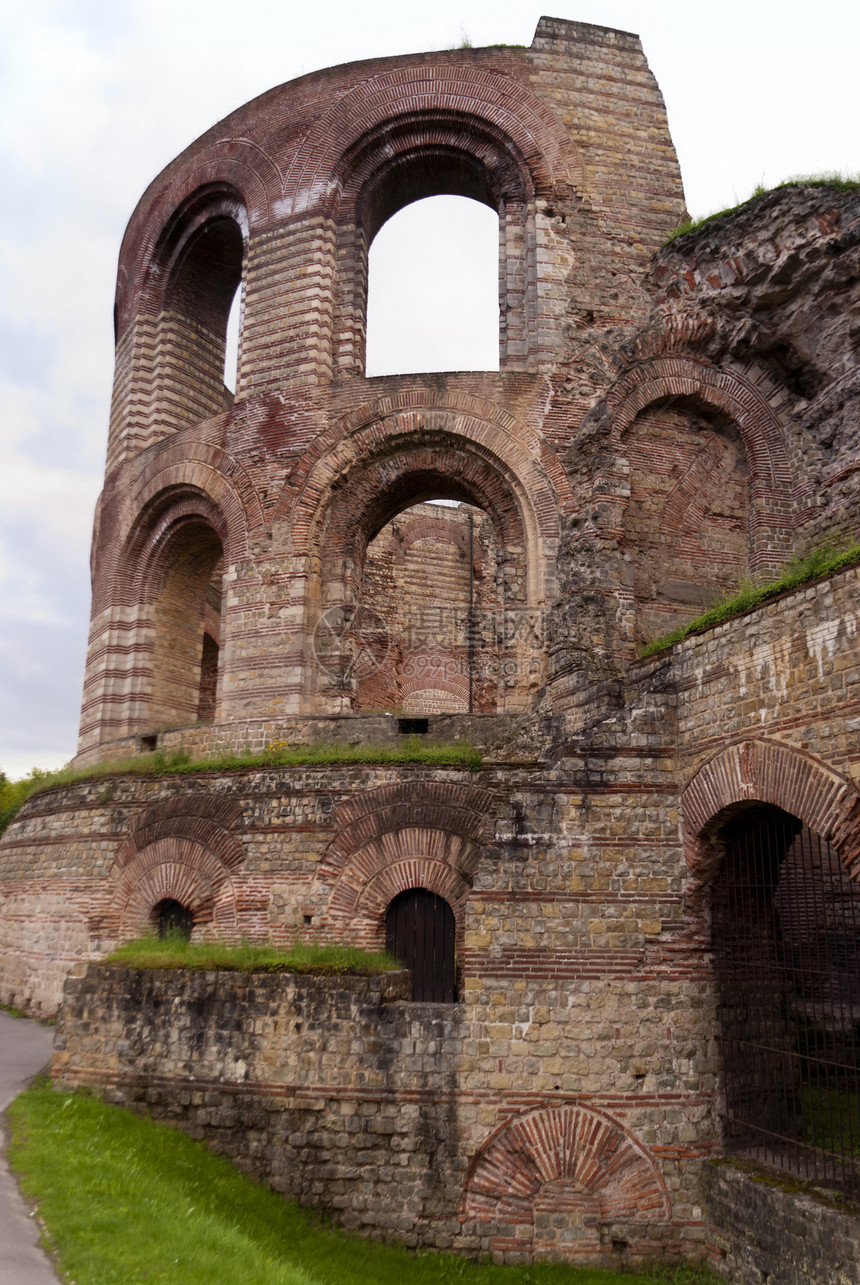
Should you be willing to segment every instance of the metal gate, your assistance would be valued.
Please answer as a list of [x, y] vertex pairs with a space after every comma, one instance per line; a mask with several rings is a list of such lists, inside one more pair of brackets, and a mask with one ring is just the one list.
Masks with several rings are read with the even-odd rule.
[[774, 807], [759, 805], [744, 812], [720, 832], [726, 854], [713, 896], [713, 942], [719, 990], [727, 1113], [726, 1136], [731, 1148], [855, 1196], [860, 1194], [860, 890], [848, 877], [836, 851], [794, 817]]
[[425, 889], [413, 888], [398, 895], [389, 905], [386, 915], [386, 949], [412, 971], [413, 1001], [453, 1002], [455, 998], [455, 920], [450, 905], [441, 897]]

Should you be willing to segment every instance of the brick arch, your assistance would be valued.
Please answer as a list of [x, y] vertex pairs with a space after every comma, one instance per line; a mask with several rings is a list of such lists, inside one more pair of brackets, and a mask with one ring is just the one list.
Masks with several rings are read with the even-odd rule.
[[139, 813], [132, 821], [127, 835], [118, 848], [116, 858], [117, 868], [123, 868], [143, 849], [164, 838], [173, 837], [190, 840], [206, 847], [231, 871], [236, 869], [243, 859], [241, 843], [234, 830], [240, 816], [240, 807], [235, 800], [219, 795], [203, 793], [195, 795], [186, 794], [157, 802]]
[[[327, 496], [336, 491], [339, 512], [342, 508], [348, 474], [386, 466], [396, 451], [409, 468], [410, 460], [445, 477], [447, 469], [466, 460], [473, 473], [470, 483], [478, 507], [498, 510], [497, 527], [502, 513], [509, 513], [507, 525], [512, 539], [526, 538], [530, 547], [542, 540], [554, 556], [559, 535], [559, 510], [569, 488], [564, 487], [560, 498], [554, 484], [556, 480], [540, 457], [538, 444], [531, 452], [507, 417], [485, 419], [461, 409], [411, 403], [405, 398], [405, 405], [368, 407], [364, 424], [348, 418], [320, 436], [297, 465], [286, 482], [278, 503], [278, 516], [290, 517], [295, 551], [299, 555], [310, 552], [313, 530], [318, 529]], [[429, 438], [439, 443], [436, 452], [424, 445]], [[379, 514], [377, 530], [384, 524]], [[470, 499], [463, 486], [463, 499]]]
[[245, 857], [235, 827], [240, 815], [239, 805], [231, 799], [204, 793], [160, 800], [136, 815], [119, 847], [108, 877], [107, 906], [97, 932], [110, 937], [129, 937], [150, 927], [152, 910], [162, 899], [175, 899], [193, 911], [196, 929], [230, 935], [237, 928], [237, 897], [234, 879]]
[[[140, 577], [144, 550], [155, 545], [171, 519], [180, 520], [195, 512], [215, 530], [221, 540], [228, 565], [246, 557], [248, 533], [263, 526], [263, 512], [253, 481], [239, 462], [220, 449], [195, 442], [186, 442], [160, 451], [156, 460], [141, 472], [124, 501], [118, 519], [112, 523], [113, 538], [108, 548], [98, 547], [101, 574], [95, 582], [95, 592], [111, 590], [118, 601], [134, 600], [132, 586]], [[106, 605], [99, 601], [94, 610]]]
[[464, 1188], [460, 1221], [476, 1224], [475, 1234], [489, 1236], [489, 1249], [498, 1248], [531, 1250], [537, 1237], [533, 1236], [535, 1208], [546, 1190], [555, 1208], [584, 1208], [598, 1225], [591, 1229], [591, 1239], [600, 1242], [606, 1228], [623, 1224], [641, 1227], [644, 1241], [648, 1224], [665, 1223], [671, 1216], [670, 1196], [653, 1156], [622, 1124], [604, 1112], [575, 1105], [534, 1109], [504, 1123], [487, 1141], [472, 1161]]
[[780, 495], [791, 494], [792, 477], [780, 419], [758, 387], [742, 373], [714, 366], [703, 359], [673, 354], [639, 363], [624, 374], [607, 393], [607, 402], [611, 411], [614, 444], [619, 447], [621, 438], [641, 411], [661, 401], [672, 399], [688, 399], [726, 414], [738, 427], [745, 447], [751, 474], [758, 485]]
[[358, 850], [373, 840], [381, 840], [386, 834], [416, 828], [443, 832], [478, 845], [488, 840], [492, 835], [497, 804], [495, 794], [482, 787], [451, 782], [417, 781], [406, 780], [356, 794], [338, 805], [333, 819], [337, 832], [325, 852], [315, 880], [320, 887], [333, 886]]
[[385, 127], [405, 118], [406, 104], [422, 106], [410, 113], [411, 130], [398, 131], [394, 148], [407, 149], [433, 140], [458, 121], [463, 123], [452, 139], [462, 149], [469, 149], [469, 128], [481, 128], [506, 140], [510, 155], [522, 157], [536, 194], [549, 195], [555, 186], [565, 183], [584, 189], [584, 167], [566, 130], [550, 108], [510, 74], [496, 69], [461, 66], [449, 62], [402, 67], [368, 78], [341, 97], [315, 122], [298, 148], [284, 181], [284, 193], [292, 215], [306, 212], [328, 198], [336, 177], [343, 173], [361, 138], [384, 137]]
[[479, 848], [473, 840], [427, 824], [417, 823], [376, 835], [352, 853], [348, 862], [342, 867], [324, 862], [315, 882], [315, 900], [320, 907], [327, 928], [337, 935], [349, 935], [349, 940], [378, 949], [385, 944], [385, 913], [390, 903], [399, 893], [415, 887], [424, 888], [448, 900], [455, 917], [457, 940], [462, 948], [465, 904], [479, 859]]
[[739, 742], [726, 748], [702, 765], [684, 788], [681, 797], [686, 857], [691, 879], [688, 896], [694, 906], [716, 877], [722, 857], [721, 847], [712, 840], [720, 822], [735, 805], [753, 801], [772, 804], [793, 815], [837, 849], [850, 878], [860, 878], [860, 793], [851, 781], [811, 755], [770, 740], [758, 739]]
[[271, 222], [273, 205], [280, 197], [283, 178], [277, 164], [258, 144], [246, 138], [227, 137], [203, 147], [183, 163], [176, 162], [166, 186], [155, 189], [149, 202], [141, 202], [128, 225], [120, 254], [116, 302], [117, 333], [120, 338], [133, 316], [143, 311], [151, 311], [155, 300], [151, 270], [158, 257], [158, 247], [168, 229], [198, 193], [221, 191], [233, 195], [245, 233]]
[[493, 451], [532, 494], [539, 533], [546, 538], [559, 538], [559, 508], [576, 508], [569, 480], [559, 457], [532, 426], [518, 420], [505, 409], [486, 399], [457, 391], [436, 393], [419, 388], [400, 390], [392, 395], [361, 404], [332, 423], [329, 428], [317, 436], [297, 462], [286, 481], [277, 506], [276, 517], [285, 518], [291, 515], [300, 535], [306, 530], [315, 510], [313, 489], [304, 500], [311, 474], [348, 439], [363, 440], [368, 429], [383, 448], [386, 439], [398, 431], [411, 431], [422, 428], [428, 414], [441, 415], [452, 433]]
[[[398, 697], [405, 710], [409, 698], [422, 692], [437, 693], [454, 697], [461, 707], [468, 707], [469, 684], [465, 664], [461, 659], [459, 663], [461, 673], [453, 672], [436, 673], [431, 663], [427, 667], [429, 672], [421, 673], [412, 678], [400, 676], [398, 683]], [[457, 661], [456, 653], [448, 651], [429, 651], [425, 653], [429, 661], [439, 657], [447, 671], [453, 661]], [[420, 651], [412, 653], [411, 660], [419, 669], [422, 655]]]
[[173, 836], [159, 839], [137, 852], [122, 866], [116, 865], [112, 874], [109, 909], [101, 930], [108, 936], [126, 939], [147, 931], [154, 908], [163, 900], [174, 899], [190, 909], [194, 917], [195, 929], [220, 935], [231, 935], [237, 931], [237, 892], [228, 869], [213, 851], [193, 839]]
[[[624, 438], [640, 414], [663, 404], [685, 406], [726, 418], [738, 434], [750, 483], [746, 529], [749, 565], [753, 573], [776, 568], [785, 562], [793, 549], [793, 532], [800, 510], [807, 500], [803, 487], [794, 484], [779, 414], [762, 389], [771, 387], [753, 371], [713, 366], [707, 359], [680, 354], [668, 354], [641, 361], [627, 371], [608, 392], [606, 401], [612, 417], [612, 440], [615, 454], [624, 455]], [[701, 495], [702, 470], [720, 468], [716, 455], [711, 459], [700, 458], [667, 498], [663, 514], [667, 528], [680, 534], [698, 529], [698, 506]], [[615, 525], [619, 519], [615, 514], [610, 522]]]
[[[422, 515], [409, 520], [404, 523], [400, 531], [400, 546], [404, 552], [419, 542], [435, 542], [454, 545], [465, 558], [468, 552], [468, 540], [465, 527], [453, 521], [447, 521], [442, 518], [430, 518]], [[481, 552], [479, 542], [475, 542], [473, 550], [473, 564], [478, 570], [481, 566]]]

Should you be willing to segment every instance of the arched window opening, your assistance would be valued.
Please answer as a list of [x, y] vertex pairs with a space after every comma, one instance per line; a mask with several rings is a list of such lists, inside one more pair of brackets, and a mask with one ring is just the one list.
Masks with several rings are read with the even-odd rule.
[[495, 210], [476, 200], [460, 196], [432, 196], [406, 206], [386, 222], [376, 236], [368, 254], [367, 376], [434, 371], [499, 370], [499, 219]]
[[243, 303], [241, 285], [235, 291], [228, 315], [225, 336], [225, 352], [223, 382], [225, 388], [231, 399], [235, 398], [237, 384]]
[[[201, 224], [182, 246], [173, 268], [160, 321], [160, 344], [161, 398], [166, 419], [180, 427], [217, 414], [232, 406], [240, 313], [244, 244], [243, 232], [233, 217], [218, 215]], [[227, 333], [232, 311], [235, 315], [232, 323], [235, 336]]]
[[483, 511], [467, 503], [436, 500], [410, 506], [390, 520], [368, 546], [364, 564], [360, 603], [361, 638], [355, 709], [396, 711], [408, 715], [495, 712], [499, 677], [496, 638], [499, 613], [499, 563], [494, 525]]
[[749, 527], [750, 493], [746, 456], [736, 426], [727, 418], [678, 398], [649, 408], [638, 415], [625, 437], [622, 450], [630, 465], [630, 496], [623, 519], [626, 547], [631, 556], [632, 591], [636, 604], [635, 643], [642, 643], [673, 630], [725, 595], [735, 593], [749, 571]]
[[168, 898], [162, 901], [154, 908], [152, 916], [159, 938], [176, 938], [190, 941], [194, 924], [194, 917], [192, 911], [177, 900]]
[[456, 997], [456, 966], [455, 921], [453, 911], [445, 899], [423, 888], [412, 888], [398, 895], [390, 904], [386, 913], [386, 949], [412, 972], [412, 1000], [419, 1002], [453, 1002]]
[[210, 722], [216, 718], [219, 688], [223, 609], [223, 549], [217, 534], [203, 521], [192, 519], [180, 525], [169, 540], [162, 554], [161, 587], [154, 606], [153, 621], [155, 635], [150, 720], [156, 726], [175, 726], [199, 721]]
[[721, 1028], [727, 1111], [726, 1136], [731, 1149], [856, 1196], [860, 1191], [860, 887], [849, 879], [836, 851], [795, 817], [767, 804], [748, 807], [723, 827], [718, 837], [726, 853], [713, 893], [713, 946], [720, 997]]

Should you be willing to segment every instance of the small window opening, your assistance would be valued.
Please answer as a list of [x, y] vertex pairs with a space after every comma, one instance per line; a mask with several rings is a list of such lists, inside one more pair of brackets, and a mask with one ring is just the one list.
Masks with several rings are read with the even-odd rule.
[[153, 913], [159, 938], [175, 937], [189, 941], [193, 930], [194, 918], [191, 910], [175, 899], [165, 899], [156, 906]]
[[497, 643], [500, 591], [495, 528], [485, 512], [465, 502], [450, 503], [438, 497], [406, 508], [389, 521], [367, 547], [361, 583], [362, 659], [355, 699], [356, 710], [398, 712], [400, 731], [426, 732], [428, 714], [495, 712], [499, 680], [499, 651]]
[[223, 380], [225, 388], [231, 396], [230, 405], [236, 393], [237, 384], [242, 308], [242, 291], [240, 286], [235, 292], [228, 316], [226, 331], [224, 373]]
[[499, 370], [499, 220], [496, 212], [477, 200], [458, 196], [434, 196], [406, 206], [385, 223], [370, 247], [368, 270], [367, 350], [366, 372], [368, 376], [431, 371]]
[[424, 888], [412, 888], [398, 895], [390, 904], [386, 913], [386, 949], [412, 972], [412, 1000], [418, 1002], [453, 1002], [456, 997], [456, 966], [455, 921], [452, 909], [445, 899]]
[[398, 729], [401, 734], [418, 735], [427, 734], [429, 729], [429, 720], [426, 718], [404, 718], [402, 717], [398, 719]]
[[198, 709], [198, 721], [203, 722], [214, 722], [216, 708], [219, 656], [219, 645], [208, 632], [203, 635], [201, 670], [200, 695]]

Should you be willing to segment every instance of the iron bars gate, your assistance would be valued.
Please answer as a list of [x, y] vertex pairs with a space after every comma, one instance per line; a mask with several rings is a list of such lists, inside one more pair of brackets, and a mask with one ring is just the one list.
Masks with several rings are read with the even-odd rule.
[[727, 1112], [726, 1139], [731, 1148], [852, 1196], [860, 1195], [860, 1058], [860, 888], [849, 879], [835, 850], [791, 815], [768, 805], [756, 805], [737, 816], [720, 831], [726, 854], [713, 896], [713, 944], [719, 989]]

